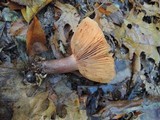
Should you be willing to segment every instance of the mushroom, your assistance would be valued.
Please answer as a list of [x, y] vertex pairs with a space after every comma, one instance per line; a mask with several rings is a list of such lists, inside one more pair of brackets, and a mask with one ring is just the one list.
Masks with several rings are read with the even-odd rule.
[[93, 20], [87, 17], [88, 18], [83, 19], [79, 25], [78, 26], [71, 40], [71, 45], [72, 55], [68, 57], [60, 59], [54, 60], [42, 61], [41, 64], [41, 68], [44, 73], [49, 73], [47, 74], [56, 73], [64, 73], [71, 72], [77, 70], [85, 77], [93, 81], [103, 83], [107, 83], [111, 81], [114, 78], [115, 74], [114, 60], [111, 53], [109, 53], [110, 49], [110, 47], [105, 38], [102, 31], [99, 27], [97, 23]]

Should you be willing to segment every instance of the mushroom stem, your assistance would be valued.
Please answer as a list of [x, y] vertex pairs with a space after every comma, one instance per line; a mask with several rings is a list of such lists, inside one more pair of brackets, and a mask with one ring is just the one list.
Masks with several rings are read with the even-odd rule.
[[64, 73], [71, 72], [77, 70], [78, 70], [78, 68], [76, 60], [74, 56], [75, 55], [71, 55], [71, 56], [64, 58], [56, 60], [51, 60], [42, 62], [42, 71], [49, 74], [54, 73]]

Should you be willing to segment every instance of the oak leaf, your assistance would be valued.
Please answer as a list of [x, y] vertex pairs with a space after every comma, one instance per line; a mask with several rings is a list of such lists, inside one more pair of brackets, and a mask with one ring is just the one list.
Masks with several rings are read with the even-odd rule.
[[[125, 20], [124, 18], [124, 22], [121, 27], [117, 27], [114, 31], [116, 39], [117, 39], [120, 44], [124, 44], [128, 49], [129, 47], [129, 53], [130, 59], [132, 59], [135, 52], [135, 56], [136, 58], [134, 64], [134, 70], [135, 72], [140, 70], [141, 66], [140, 59], [140, 55], [143, 51], [149, 59], [149, 57], [150, 57], [154, 59], [157, 64], [158, 62], [159, 64], [160, 56], [157, 50], [157, 46], [160, 46], [159, 35], [160, 37], [160, 31], [157, 30], [157, 26], [159, 29], [160, 25], [158, 22], [157, 24], [151, 23], [149, 24], [143, 21], [144, 13], [142, 13], [142, 12], [137, 15], [133, 15], [132, 10], [130, 14]], [[130, 27], [127, 26], [132, 26]]]
[[76, 9], [72, 5], [68, 4], [63, 4], [57, 1], [56, 2], [55, 6], [61, 10], [62, 12], [60, 17], [55, 23], [55, 24], [56, 29], [57, 27], [58, 33], [57, 35], [59, 40], [62, 40], [63, 44], [66, 44], [67, 38], [65, 34], [67, 33], [65, 33], [65, 29], [67, 26], [67, 30], [69, 34], [69, 31], [75, 32], [76, 29], [80, 19], [80, 17]]

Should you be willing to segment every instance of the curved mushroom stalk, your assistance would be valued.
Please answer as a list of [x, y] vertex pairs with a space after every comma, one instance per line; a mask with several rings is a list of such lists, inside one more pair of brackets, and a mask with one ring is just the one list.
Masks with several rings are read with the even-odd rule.
[[42, 62], [41, 68], [42, 66], [42, 71], [45, 73], [64, 73], [71, 72], [77, 70], [78, 70], [78, 68], [76, 60], [74, 56], [75, 55], [71, 55], [71, 56], [61, 59], [55, 60], [51, 60]]

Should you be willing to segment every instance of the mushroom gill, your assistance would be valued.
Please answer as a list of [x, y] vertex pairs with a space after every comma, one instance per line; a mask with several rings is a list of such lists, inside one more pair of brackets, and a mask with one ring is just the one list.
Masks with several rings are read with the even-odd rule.
[[106, 83], [113, 79], [113, 78], [115, 75], [114, 60], [109, 52], [110, 51], [110, 47], [106, 40], [102, 31], [99, 27], [97, 23], [93, 20], [89, 18], [85, 18], [79, 25], [77, 29], [72, 38], [71, 42], [71, 46], [72, 52], [75, 57], [77, 61], [78, 68], [81, 74], [85, 77], [89, 79], [97, 82]]

